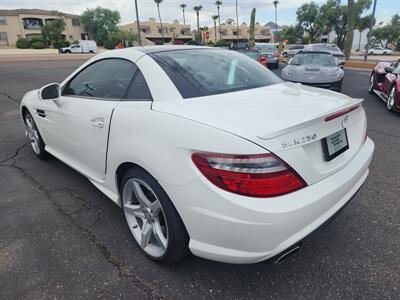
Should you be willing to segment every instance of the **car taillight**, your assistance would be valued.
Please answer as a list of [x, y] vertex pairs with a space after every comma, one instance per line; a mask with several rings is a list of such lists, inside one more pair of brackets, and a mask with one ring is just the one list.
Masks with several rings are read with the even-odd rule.
[[193, 153], [192, 160], [196, 166], [206, 178], [219, 188], [234, 193], [251, 197], [273, 197], [283, 195], [301, 189], [307, 185], [302, 178], [284, 162], [272, 154], [248, 155], [236, 155], [205, 153]]
[[275, 57], [279, 57], [279, 53], [278, 52], [274, 52], [273, 55]]

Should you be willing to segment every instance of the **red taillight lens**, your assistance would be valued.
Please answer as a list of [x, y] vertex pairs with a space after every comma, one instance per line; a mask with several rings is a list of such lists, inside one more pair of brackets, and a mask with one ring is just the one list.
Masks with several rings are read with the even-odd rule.
[[274, 52], [273, 55], [275, 57], [279, 57], [279, 52]]
[[283, 195], [300, 189], [306, 186], [305, 182], [298, 174], [282, 161], [272, 154], [250, 155], [233, 155], [205, 153], [193, 153], [192, 159], [197, 168], [201, 171], [204, 176], [215, 185], [227, 191], [246, 196], [255, 197], [273, 197]]

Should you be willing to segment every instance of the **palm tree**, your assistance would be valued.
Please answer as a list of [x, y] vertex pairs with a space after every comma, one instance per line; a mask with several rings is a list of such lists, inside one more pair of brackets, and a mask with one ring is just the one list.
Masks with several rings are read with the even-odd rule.
[[180, 7], [182, 8], [183, 16], [183, 23], [185, 26], [185, 12], [186, 4], [181, 4]]
[[219, 30], [220, 40], [221, 38], [221, 25], [220, 18], [221, 20], [220, 15], [220, 6], [222, 5], [222, 1], [216, 1], [215, 4], [217, 6], [218, 16], [219, 26]]
[[197, 32], [198, 40], [202, 39], [201, 38], [200, 28], [199, 21], [199, 12], [201, 11], [202, 7], [200, 4], [199, 6], [197, 6], [193, 7], [194, 11], [196, 11], [197, 21]]
[[275, 35], [277, 35], [278, 31], [277, 16], [277, 6], [279, 2], [280, 1], [276, 0], [272, 2], [274, 3], [273, 4], [275, 8]]
[[227, 18], [226, 24], [231, 25], [236, 23], [234, 19], [230, 18], [228, 20]]
[[214, 43], [218, 42], [217, 41], [217, 33], [216, 20], [220, 18], [219, 17], [218, 15], [213, 15], [212, 18], [214, 22], [214, 36], [215, 40]]
[[158, 13], [161, 27], [162, 43], [164, 46], [164, 33], [163, 26], [161, 18], [159, 5], [161, 4], [163, 0], [154, 0], [154, 1], [157, 5]]

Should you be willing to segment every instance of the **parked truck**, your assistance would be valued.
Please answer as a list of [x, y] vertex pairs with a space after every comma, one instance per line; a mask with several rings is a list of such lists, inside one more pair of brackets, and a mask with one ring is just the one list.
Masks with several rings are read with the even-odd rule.
[[59, 51], [61, 53], [96, 53], [97, 51], [97, 45], [95, 41], [93, 40], [81, 40], [80, 39], [79, 44], [72, 44], [72, 45], [68, 47], [60, 48]]

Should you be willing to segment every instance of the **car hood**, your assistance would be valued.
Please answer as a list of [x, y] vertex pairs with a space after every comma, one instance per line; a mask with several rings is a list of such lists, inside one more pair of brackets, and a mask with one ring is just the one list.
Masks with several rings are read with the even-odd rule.
[[334, 67], [314, 66], [294, 66], [290, 65], [285, 67], [282, 71], [282, 77], [287, 80], [299, 82], [310, 83], [319, 83], [339, 81], [343, 78], [344, 74], [343, 70], [339, 67], [335, 66]]
[[275, 85], [230, 93], [181, 100], [163, 101], [153, 101], [152, 109], [156, 111], [166, 113], [195, 121], [253, 140], [260, 138], [268, 139], [296, 129], [300, 124], [304, 124], [326, 115], [359, 103], [363, 101], [334, 92], [293, 83], [283, 83]]

